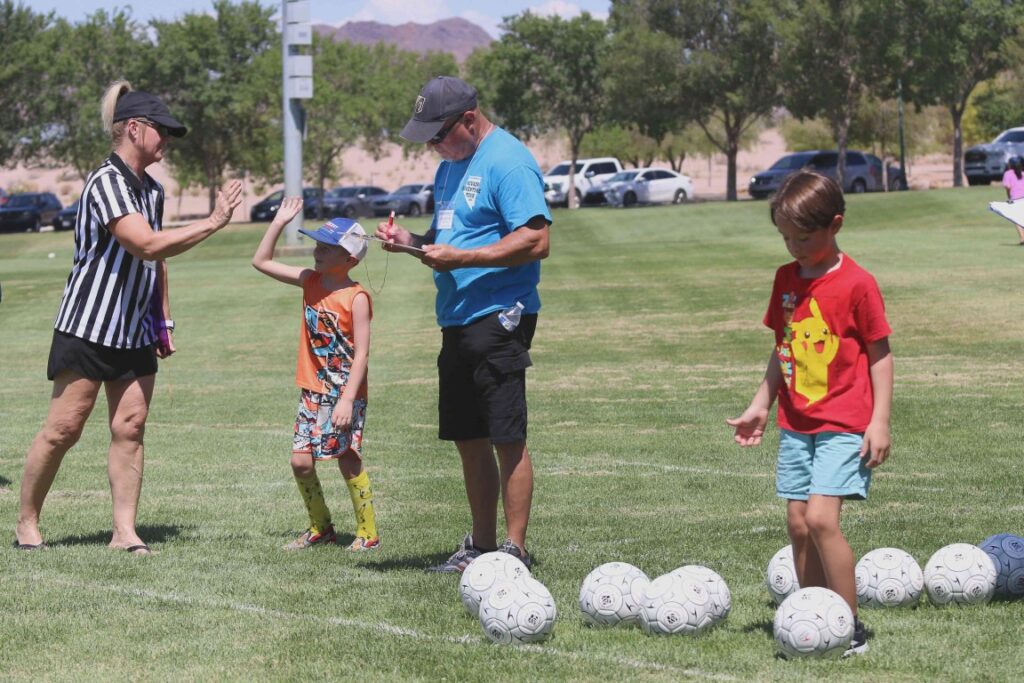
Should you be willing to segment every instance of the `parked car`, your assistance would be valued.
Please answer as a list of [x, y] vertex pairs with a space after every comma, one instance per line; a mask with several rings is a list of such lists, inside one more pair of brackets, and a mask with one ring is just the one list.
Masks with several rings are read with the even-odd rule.
[[38, 193], [22, 193], [11, 195], [5, 205], [0, 208], [0, 231], [39, 231], [42, 225], [50, 225], [62, 206], [56, 196], [48, 191]]
[[969, 186], [988, 184], [993, 180], [1000, 181], [1008, 166], [1009, 160], [1015, 156], [1024, 156], [1024, 127], [1016, 127], [1004, 131], [990, 143], [972, 146], [964, 154], [964, 171], [967, 177]]
[[5, 205], [8, 200], [9, 196], [7, 192], [0, 187], [0, 206]]
[[[253, 206], [250, 212], [250, 219], [252, 222], [271, 221], [276, 213], [284, 196], [284, 190], [278, 190], [265, 198], [260, 202]], [[320, 192], [318, 188], [306, 187], [303, 190], [304, 206], [308, 207], [311, 202], [318, 201]]]
[[[612, 157], [599, 158], [577, 159], [574, 177], [575, 194], [578, 205], [582, 203], [583, 198], [587, 191], [606, 180], [623, 169], [619, 159]], [[568, 205], [569, 189], [569, 174], [571, 161], [566, 160], [561, 162], [549, 170], [543, 177], [545, 185], [545, 197], [550, 205]]]
[[[768, 169], [753, 176], [749, 181], [748, 190], [750, 196], [756, 199], [768, 197], [776, 192], [784, 179], [793, 173], [804, 168], [816, 171], [834, 179], [837, 177], [838, 151], [813, 150], [785, 155]], [[846, 171], [843, 191], [849, 193], [860, 193], [870, 191], [882, 191], [886, 189], [882, 160], [875, 155], [848, 149], [846, 157]], [[889, 190], [898, 190], [902, 186], [900, 168], [894, 165], [888, 165]]]
[[52, 224], [55, 231], [74, 229], [78, 208], [81, 199], [73, 201], [73, 203], [59, 211], [54, 217]]
[[[324, 217], [341, 216], [348, 218], [373, 215], [372, 202], [388, 194], [385, 189], [375, 186], [360, 185], [335, 188], [324, 194]], [[313, 206], [307, 205], [304, 212], [307, 218], [316, 217], [318, 205]]]
[[638, 204], [673, 203], [678, 204], [686, 201], [693, 196], [692, 180], [687, 176], [668, 169], [639, 168], [617, 173], [602, 183], [590, 189], [584, 197], [583, 205], [598, 205], [606, 203], [615, 206], [629, 207]]
[[388, 216], [392, 210], [397, 214], [412, 216], [418, 216], [424, 213], [431, 213], [434, 207], [433, 190], [433, 185], [428, 183], [402, 185], [393, 192], [372, 200], [373, 216]]

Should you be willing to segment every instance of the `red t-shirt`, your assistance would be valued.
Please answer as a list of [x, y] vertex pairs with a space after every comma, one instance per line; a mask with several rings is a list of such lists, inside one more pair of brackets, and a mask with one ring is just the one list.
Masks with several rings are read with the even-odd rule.
[[778, 268], [764, 324], [775, 332], [776, 352], [783, 378], [778, 397], [778, 424], [781, 428], [803, 433], [831, 431], [860, 433], [867, 429], [873, 409], [873, 398], [866, 345], [891, 335], [891, 330], [885, 316], [883, 300], [875, 279], [844, 253], [838, 268], [818, 278], [806, 279], [799, 276], [799, 263], [793, 262]]
[[[340, 396], [348, 381], [351, 365], [355, 355], [352, 313], [352, 302], [356, 296], [363, 295], [370, 301], [369, 294], [357, 283], [339, 290], [330, 290], [323, 287], [321, 273], [310, 274], [303, 286], [303, 321], [300, 336], [296, 375], [296, 384], [301, 388], [336, 397]], [[355, 399], [367, 399], [367, 381], [364, 377]]]

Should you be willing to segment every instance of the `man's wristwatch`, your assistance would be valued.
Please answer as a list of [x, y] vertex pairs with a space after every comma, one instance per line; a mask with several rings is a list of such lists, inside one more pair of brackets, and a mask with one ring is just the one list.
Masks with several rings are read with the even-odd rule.
[[175, 329], [175, 323], [172, 319], [168, 319], [164, 321], [164, 327], [168, 332], [173, 333]]

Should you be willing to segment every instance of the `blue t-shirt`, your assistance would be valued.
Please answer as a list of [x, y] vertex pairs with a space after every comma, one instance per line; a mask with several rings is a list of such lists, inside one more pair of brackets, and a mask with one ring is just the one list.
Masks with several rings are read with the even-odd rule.
[[[519, 140], [504, 130], [496, 127], [482, 141], [473, 155], [467, 159], [455, 162], [442, 161], [434, 180], [435, 210], [431, 227], [435, 230], [435, 244], [449, 244], [460, 249], [472, 249], [493, 244], [539, 215], [550, 224], [552, 219], [544, 197], [542, 175], [533, 155]], [[537, 288], [540, 278], [540, 262], [512, 267], [462, 268], [447, 272], [433, 272], [437, 290], [436, 313], [440, 327], [464, 325], [495, 311], [522, 303], [525, 313], [537, 313], [541, 307]]]

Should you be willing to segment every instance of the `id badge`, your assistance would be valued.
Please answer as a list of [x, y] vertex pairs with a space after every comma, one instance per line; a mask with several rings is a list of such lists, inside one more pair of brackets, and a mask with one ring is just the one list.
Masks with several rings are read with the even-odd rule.
[[437, 215], [436, 229], [440, 230], [449, 230], [453, 228], [455, 210], [453, 201], [443, 201], [438, 203], [436, 211]]

